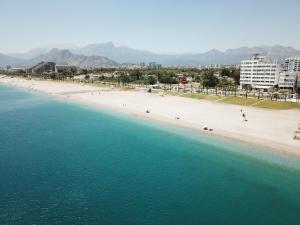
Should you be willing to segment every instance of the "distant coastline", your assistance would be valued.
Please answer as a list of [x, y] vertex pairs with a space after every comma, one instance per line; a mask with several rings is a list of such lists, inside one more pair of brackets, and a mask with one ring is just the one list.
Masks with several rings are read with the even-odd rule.
[[[140, 91], [124, 91], [117, 89], [103, 88], [87, 85], [81, 85], [77, 83], [48, 81], [30, 80], [19, 78], [7, 78], [0, 78], [0, 83], [46, 94], [92, 107], [110, 110], [127, 114], [131, 116], [177, 126], [182, 127], [198, 132], [205, 133], [231, 139], [237, 141], [250, 144], [254, 146], [269, 148], [281, 153], [300, 157], [300, 141], [293, 140], [293, 133], [300, 121], [300, 110], [287, 110], [283, 111], [277, 110], [260, 109], [252, 107], [242, 107], [247, 113], [249, 122], [241, 122], [240, 106], [201, 100], [188, 99], [174, 96], [161, 96]], [[213, 130], [211, 131], [203, 131], [204, 125]], [[149, 109], [149, 113], [145, 112]]]

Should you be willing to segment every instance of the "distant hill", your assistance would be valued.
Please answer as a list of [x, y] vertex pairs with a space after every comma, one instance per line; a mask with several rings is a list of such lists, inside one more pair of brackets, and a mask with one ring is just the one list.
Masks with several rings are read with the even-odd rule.
[[77, 66], [82, 68], [103, 67], [114, 67], [118, 66], [118, 63], [106, 57], [100, 56], [88, 56], [76, 54], [71, 53], [69, 50], [65, 50], [53, 49], [48, 52], [49, 53], [43, 54], [30, 60], [32, 64], [37, 63], [41, 61], [50, 61], [58, 63], [56, 64]]
[[94, 44], [88, 45], [84, 47], [75, 49], [71, 49], [72, 52], [78, 54], [83, 54], [88, 56], [95, 55], [101, 56], [105, 56], [114, 60], [120, 63], [138, 63], [144, 61], [148, 62], [157, 60], [159, 55], [148, 51], [134, 49], [123, 46], [116, 47], [112, 42], [107, 42], [109, 43], [99, 44]]
[[48, 48], [44, 47], [46, 48], [36, 48], [24, 53], [15, 53], [7, 54], [12, 57], [21, 59], [25, 60], [29, 60], [38, 56], [46, 53], [50, 51], [51, 49], [52, 48]]
[[230, 56], [233, 60], [240, 60], [250, 56], [256, 53], [266, 56], [270, 60], [275, 60], [282, 61], [286, 58], [293, 56], [298, 56], [300, 55], [300, 51], [295, 49], [291, 47], [286, 47], [278, 45], [274, 45], [276, 46], [264, 46], [248, 48], [247, 47], [243, 47], [236, 49], [229, 49], [224, 52], [225, 57], [226, 56]]
[[89, 56], [74, 54], [67, 50], [52, 49], [48, 52], [40, 55], [30, 59], [24, 59], [11, 57], [6, 55], [0, 54], [0, 66], [10, 65], [14, 67], [27, 68], [32, 66], [42, 61], [48, 61], [55, 62], [61, 65], [70, 65], [79, 67], [83, 68], [106, 67], [117, 67], [118, 63], [106, 57], [100, 56]]
[[29, 52], [19, 53], [11, 53], [6, 55], [17, 58], [30, 60], [31, 59], [43, 54], [45, 54], [50, 51], [50, 50], [55, 48], [62, 49], [70, 49], [77, 48], [77, 46], [68, 44], [61, 44], [57, 45], [53, 45], [52, 47], [47, 47], [35, 48], [28, 51]]
[[221, 51], [214, 49], [203, 53], [189, 54], [157, 54], [149, 51], [139, 50], [123, 46], [116, 46], [111, 42], [100, 44], [93, 44], [78, 48], [73, 48], [65, 50], [41, 48], [32, 50], [26, 53], [18, 54], [13, 54], [14, 57], [5, 55], [0, 55], [0, 66], [11, 65], [13, 66], [24, 67], [30, 66], [37, 62], [42, 60], [57, 61], [57, 63], [62, 64], [74, 65], [84, 67], [105, 67], [116, 66], [120, 63], [135, 63], [155, 61], [166, 66], [196, 66], [212, 64], [239, 64], [241, 60], [247, 59], [256, 53], [267, 56], [268, 59], [272, 61], [276, 60], [282, 62], [285, 58], [293, 56], [300, 56], [300, 51], [290, 47], [286, 47], [278, 45], [274, 46], [242, 47], [235, 49], [229, 49], [225, 51]]
[[6, 55], [0, 53], [0, 67], [6, 67], [7, 65], [11, 65], [18, 64], [22, 62], [22, 60], [17, 58]]

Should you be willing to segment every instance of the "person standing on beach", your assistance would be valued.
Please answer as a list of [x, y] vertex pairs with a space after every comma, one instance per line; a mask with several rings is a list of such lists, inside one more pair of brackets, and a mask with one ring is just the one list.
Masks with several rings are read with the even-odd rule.
[[245, 112], [242, 108], [241, 110], [242, 116], [242, 122], [243, 122], [247, 121], [246, 116], [246, 110]]

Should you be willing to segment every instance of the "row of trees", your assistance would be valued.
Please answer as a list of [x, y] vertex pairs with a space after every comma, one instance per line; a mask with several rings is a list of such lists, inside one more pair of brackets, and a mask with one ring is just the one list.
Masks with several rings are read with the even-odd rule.
[[219, 74], [218, 78], [215, 74], [217, 73], [213, 70], [211, 70], [207, 69], [209, 70], [204, 70], [200, 75], [195, 78], [195, 81], [201, 83], [203, 87], [210, 88], [214, 88], [219, 86], [223, 87], [230, 86], [239, 85], [240, 73], [239, 69], [222, 69], [219, 73]]
[[[189, 69], [181, 70], [170, 69], [154, 70], [142, 69], [118, 71], [116, 73], [118, 76], [117, 81], [123, 83], [129, 83], [152, 84], [156, 84], [157, 82], [165, 84], [178, 84], [178, 80], [177, 78], [179, 74], [188, 78], [191, 78], [193, 82], [201, 83], [202, 87], [213, 88], [219, 86], [231, 86], [239, 84], [239, 77], [240, 73], [239, 69], [232, 68], [234, 69], [224, 69], [220, 70], [216, 69], [202, 69], [204, 70], [193, 69], [187, 70]], [[175, 71], [180, 72], [182, 73], [175, 73]]]
[[[76, 71], [72, 68], [68, 69], [65, 69], [56, 73], [50, 74], [46, 74], [38, 75], [46, 78], [62, 80], [76, 76], [79, 73], [84, 75], [93, 74], [102, 74], [107, 73], [112, 76], [100, 76], [99, 79], [101, 81], [116, 82], [126, 84], [130, 83], [152, 85], [158, 82], [164, 84], [177, 84], [182, 81], [178, 79], [178, 76], [185, 77], [190, 79], [190, 81], [200, 83], [203, 87], [208, 88], [212, 88], [220, 86], [225, 87], [223, 86], [239, 85], [239, 69], [231, 68], [233, 69], [207, 69], [185, 68], [164, 68], [157, 70], [145, 68], [146, 69], [134, 69], [134, 70], [126, 68], [105, 68], [85, 69], [81, 69], [81, 71]], [[88, 80], [89, 76], [86, 77]]]
[[150, 85], [148, 84], [153, 85], [157, 83], [157, 82], [162, 83], [173, 84], [177, 84], [178, 82], [176, 78], [176, 74], [174, 72], [170, 72], [165, 70], [156, 71], [155, 74], [153, 71], [146, 73], [145, 72], [147, 71], [141, 70], [132, 70], [130, 71], [124, 71], [119, 73], [117, 79], [119, 82], [124, 83], [136, 83]]

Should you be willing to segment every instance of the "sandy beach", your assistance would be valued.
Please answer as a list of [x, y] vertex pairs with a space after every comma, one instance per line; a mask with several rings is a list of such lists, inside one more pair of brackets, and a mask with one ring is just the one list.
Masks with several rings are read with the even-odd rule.
[[[172, 96], [161, 96], [156, 93], [148, 93], [142, 90], [126, 91], [108, 88], [101, 88], [93, 86], [69, 82], [43, 81], [4, 77], [0, 79], [1, 84], [23, 88], [33, 91], [39, 92], [102, 109], [107, 109], [160, 122], [192, 129], [199, 132], [204, 132], [248, 143], [265, 147], [300, 157], [300, 140], [293, 140], [294, 132], [300, 122], [300, 110], [272, 110], [226, 104], [204, 100], [197, 100]], [[241, 109], [246, 110], [247, 122], [242, 121]], [[212, 131], [202, 131], [205, 125], [214, 130]], [[146, 113], [147, 109], [151, 113]]]

